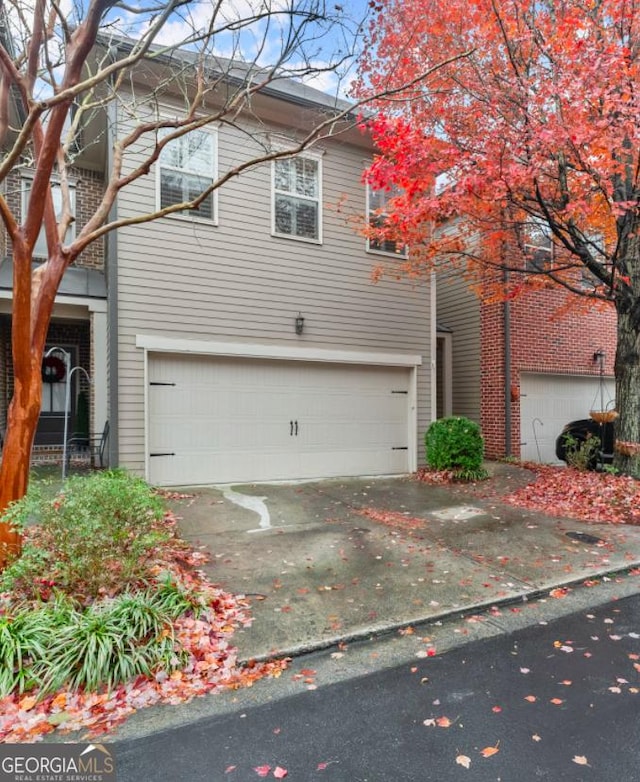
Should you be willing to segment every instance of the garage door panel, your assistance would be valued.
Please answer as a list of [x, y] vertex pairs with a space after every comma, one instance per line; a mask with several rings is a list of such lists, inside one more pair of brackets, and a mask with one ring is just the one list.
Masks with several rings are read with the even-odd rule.
[[157, 354], [149, 358], [149, 454], [173, 454], [149, 457], [150, 481], [161, 485], [270, 480], [406, 472], [408, 468], [408, 390], [410, 373], [408, 369], [299, 362], [250, 360]]
[[555, 453], [555, 443], [565, 424], [573, 420], [587, 418], [590, 410], [600, 408], [601, 404], [612, 404], [614, 389], [613, 379], [605, 379], [602, 386], [599, 377], [589, 376], [575, 376], [529, 373], [521, 375], [521, 456], [522, 460], [539, 461], [545, 463], [558, 463]]

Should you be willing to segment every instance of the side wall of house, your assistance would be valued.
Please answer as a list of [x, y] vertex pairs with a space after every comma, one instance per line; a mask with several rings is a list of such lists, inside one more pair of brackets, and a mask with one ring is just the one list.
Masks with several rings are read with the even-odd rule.
[[452, 331], [452, 414], [467, 417], [480, 423], [481, 419], [481, 339], [480, 304], [476, 296], [459, 277], [439, 275], [437, 285], [437, 322]]
[[[326, 141], [322, 150], [323, 188], [323, 243], [319, 244], [271, 236], [271, 165], [261, 165], [227, 182], [218, 193], [218, 222], [216, 226], [186, 217], [168, 217], [151, 223], [122, 228], [118, 233], [119, 444], [121, 464], [142, 473], [145, 462], [145, 419], [144, 352], [135, 345], [140, 334], [204, 341], [228, 341], [277, 346], [297, 346], [423, 355], [423, 362], [418, 371], [418, 440], [430, 421], [431, 320], [429, 286], [387, 279], [372, 284], [371, 270], [376, 258], [365, 250], [365, 239], [354, 230], [349, 218], [365, 213], [365, 190], [360, 180], [367, 156], [364, 150], [335, 141]], [[118, 207], [120, 217], [152, 211], [156, 205], [156, 174], [154, 170], [122, 192]], [[218, 132], [220, 173], [259, 151], [250, 138], [223, 126]], [[306, 319], [302, 337], [294, 333], [294, 319], [299, 312]], [[126, 161], [128, 169], [140, 162], [139, 153]]]
[[[512, 425], [511, 449], [514, 456], [519, 457], [521, 440], [520, 409], [521, 376], [524, 372], [598, 377], [601, 366], [593, 357], [600, 349], [605, 351], [604, 375], [613, 375], [616, 341], [616, 316], [613, 307], [585, 309], [583, 299], [577, 300], [575, 308], [565, 309], [566, 295], [563, 291], [544, 289], [525, 294], [509, 303], [511, 326], [511, 382], [509, 392], [511, 403]], [[482, 305], [482, 424], [487, 454], [491, 458], [505, 456], [505, 439], [504, 308], [503, 304]]]

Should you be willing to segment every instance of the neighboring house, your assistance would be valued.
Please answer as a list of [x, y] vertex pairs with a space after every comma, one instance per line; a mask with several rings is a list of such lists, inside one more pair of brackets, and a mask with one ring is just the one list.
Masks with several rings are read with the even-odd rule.
[[[100, 246], [68, 272], [57, 300], [48, 343], [74, 351], [73, 360], [91, 374], [91, 430], [99, 430], [107, 416], [111, 425], [109, 462], [131, 469], [159, 486], [402, 473], [414, 470], [422, 459], [424, 431], [435, 415], [435, 308], [428, 282], [419, 287], [406, 280], [370, 281], [377, 254], [398, 254], [397, 246], [369, 245], [345, 217], [366, 213], [368, 197], [361, 178], [373, 151], [367, 138], [355, 130], [319, 143], [297, 157], [262, 165], [230, 180], [194, 213], [174, 215], [147, 224], [124, 227], [107, 238], [104, 279]], [[205, 128], [170, 144], [150, 173], [121, 193], [117, 206], [120, 219], [179, 201], [243, 157], [257, 154], [250, 135], [222, 125]], [[303, 130], [311, 112], [327, 111], [330, 97], [292, 82], [283, 82], [255, 101], [260, 121], [247, 117], [247, 130], [270, 131], [275, 142]], [[79, 224], [103, 175], [100, 168], [78, 172], [76, 195]], [[62, 442], [59, 429], [45, 437], [45, 420], [60, 413], [59, 387], [52, 388], [35, 452]], [[0, 328], [5, 353], [2, 394], [4, 412], [11, 387], [8, 313]], [[6, 259], [0, 271], [4, 313], [11, 311], [10, 262]], [[126, 133], [129, 116], [118, 117], [119, 133]], [[166, 94], [163, 111], [172, 112], [172, 96]], [[75, 415], [80, 385], [73, 389]], [[138, 159], [134, 153], [125, 164], [132, 168]]]
[[[559, 312], [567, 300], [564, 291], [548, 288], [527, 292], [507, 302], [483, 304], [462, 280], [454, 278], [438, 278], [437, 301], [439, 370], [438, 375], [438, 415], [464, 415], [480, 423], [485, 440], [486, 455], [490, 458], [512, 456], [530, 461], [555, 462], [555, 440], [568, 421], [589, 417], [590, 410], [612, 407], [615, 394], [613, 373], [616, 339], [616, 317], [613, 308]], [[528, 262], [540, 262], [541, 247]]]

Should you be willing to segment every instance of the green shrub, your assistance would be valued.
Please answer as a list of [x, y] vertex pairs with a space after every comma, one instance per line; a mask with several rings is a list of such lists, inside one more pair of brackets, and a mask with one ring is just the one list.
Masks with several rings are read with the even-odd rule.
[[485, 478], [487, 474], [482, 465], [484, 453], [484, 444], [480, 428], [475, 422], [463, 417], [449, 417], [434, 421], [430, 426], [425, 435], [426, 456], [427, 462], [433, 469], [452, 472], [455, 478], [461, 480], [477, 480]]
[[169, 537], [158, 523], [164, 513], [161, 501], [144, 481], [123, 471], [97, 472], [88, 477], [77, 476], [68, 479], [60, 493], [51, 500], [32, 492], [9, 508], [3, 520], [21, 528], [35, 521], [40, 527], [33, 540], [27, 540], [21, 556], [0, 577], [0, 591], [14, 589], [30, 598], [46, 596], [53, 589], [85, 601], [101, 594], [113, 594], [148, 576], [151, 555], [156, 547]]
[[580, 471], [586, 471], [593, 468], [597, 463], [601, 442], [600, 437], [588, 433], [585, 440], [580, 441], [571, 434], [564, 435], [565, 454], [566, 461], [569, 466]]

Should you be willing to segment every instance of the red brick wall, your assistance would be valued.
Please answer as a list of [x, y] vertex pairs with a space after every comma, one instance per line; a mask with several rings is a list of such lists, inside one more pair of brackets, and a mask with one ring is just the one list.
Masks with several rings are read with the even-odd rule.
[[[90, 373], [91, 364], [90, 347], [90, 326], [88, 322], [82, 321], [54, 321], [50, 325], [47, 335], [47, 344], [67, 347], [74, 345], [77, 349], [77, 365], [81, 366]], [[0, 390], [2, 395], [0, 399], [0, 428], [4, 429], [6, 425], [6, 416], [9, 402], [13, 393], [13, 367], [11, 357], [11, 324], [9, 315], [0, 315], [0, 341], [1, 355], [4, 362], [5, 371], [1, 374]], [[61, 448], [36, 444], [33, 450], [33, 457], [35, 462], [37, 456], [50, 452], [59, 455]], [[77, 372], [77, 393], [84, 391], [91, 396], [89, 386], [83, 373]], [[90, 415], [94, 414], [92, 409]]]
[[[104, 189], [102, 175], [85, 169], [71, 169], [70, 178], [75, 182], [76, 190], [76, 232], [92, 217], [100, 202]], [[17, 217], [21, 219], [21, 209], [22, 191], [21, 178], [19, 170], [13, 170], [7, 178], [5, 196], [9, 207]], [[100, 269], [104, 269], [104, 242], [102, 238], [92, 244], [79, 256], [74, 265], [78, 267]], [[11, 243], [3, 229], [0, 235], [0, 249], [5, 257], [11, 254]]]
[[[520, 454], [520, 373], [525, 372], [542, 372], [564, 374], [599, 375], [599, 365], [593, 358], [595, 352], [602, 349], [606, 352], [605, 374], [612, 375], [615, 355], [616, 335], [616, 316], [613, 307], [587, 310], [578, 308], [559, 314], [565, 308], [566, 292], [550, 289], [527, 292], [509, 303], [511, 315], [511, 386], [510, 390], [512, 421], [511, 454], [517, 458]], [[502, 303], [481, 306], [481, 423], [485, 441], [487, 458], [499, 458], [505, 456], [504, 307]]]

